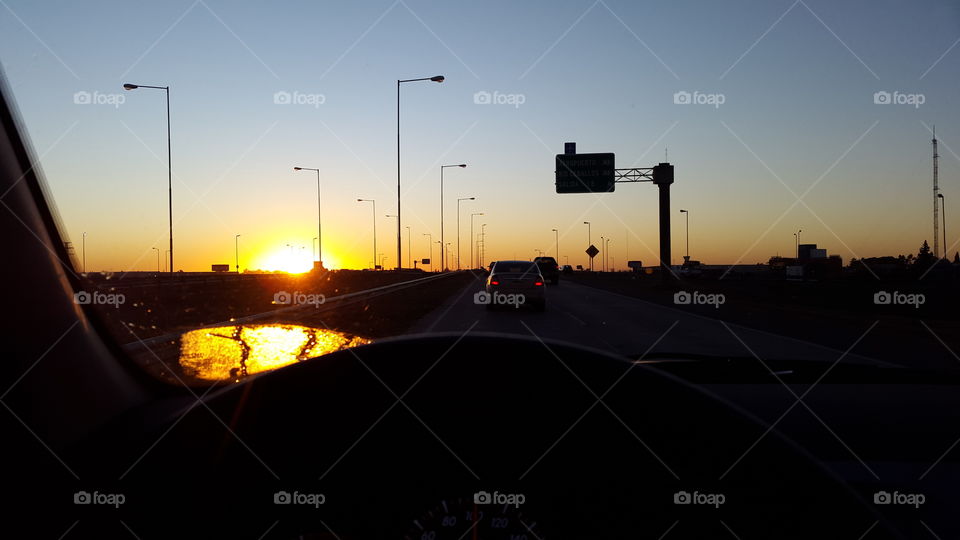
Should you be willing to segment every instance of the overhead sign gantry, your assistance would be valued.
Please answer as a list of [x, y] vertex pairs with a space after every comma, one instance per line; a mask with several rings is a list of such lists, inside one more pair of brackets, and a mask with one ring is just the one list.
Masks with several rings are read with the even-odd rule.
[[565, 153], [555, 155], [555, 188], [557, 193], [614, 193], [616, 183], [652, 182], [659, 187], [659, 223], [660, 261], [661, 271], [666, 281], [672, 276], [671, 264], [670, 187], [674, 180], [674, 166], [669, 163], [662, 163], [650, 168], [633, 168], [619, 169], [615, 168], [615, 153], [598, 153], [576, 154], [576, 143], [567, 142], [565, 146]]

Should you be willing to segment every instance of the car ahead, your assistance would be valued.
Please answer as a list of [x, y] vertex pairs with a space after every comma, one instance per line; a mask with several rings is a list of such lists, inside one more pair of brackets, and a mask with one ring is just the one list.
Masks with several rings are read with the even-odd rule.
[[555, 285], [559, 284], [560, 274], [560, 269], [557, 261], [552, 257], [544, 256], [534, 258], [534, 261], [538, 266], [542, 275], [552, 284]]
[[498, 307], [510, 307], [519, 308], [527, 304], [539, 311], [544, 311], [546, 304], [544, 278], [537, 263], [529, 261], [506, 260], [494, 262], [486, 283], [485, 296], [482, 303], [486, 303], [487, 309], [494, 309]]
[[571, 274], [575, 271], [571, 265], [563, 265], [561, 268], [561, 273], [566, 274]]

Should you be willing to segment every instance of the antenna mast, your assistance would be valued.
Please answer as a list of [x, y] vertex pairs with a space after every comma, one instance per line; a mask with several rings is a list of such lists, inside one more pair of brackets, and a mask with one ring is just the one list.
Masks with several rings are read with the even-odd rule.
[[[934, 256], [939, 259], [939, 216], [938, 196], [939, 192], [938, 179], [938, 144], [935, 133], [935, 124], [933, 127], [933, 137], [932, 141], [933, 151], [933, 223], [934, 227], [933, 250]], [[948, 246], [944, 246], [945, 251]]]

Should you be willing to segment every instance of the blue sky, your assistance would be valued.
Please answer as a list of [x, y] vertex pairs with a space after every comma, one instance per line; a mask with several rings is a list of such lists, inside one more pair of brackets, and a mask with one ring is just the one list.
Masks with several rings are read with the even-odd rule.
[[[941, 186], [947, 199], [947, 242], [956, 250], [960, 129], [960, 6], [954, 2], [828, 2], [824, 0], [732, 2], [272, 2], [43, 2], [4, 0], [0, 5], [0, 60], [42, 164], [67, 234], [75, 243], [87, 231], [88, 266], [96, 270], [152, 269], [166, 241], [166, 151], [163, 93], [155, 90], [121, 91], [122, 82], [171, 86], [177, 268], [194, 271], [234, 260], [234, 234], [241, 234], [242, 268], [288, 267], [308, 261], [316, 226], [315, 176], [291, 171], [295, 165], [322, 169], [325, 260], [336, 266], [367, 267], [371, 258], [371, 211], [356, 198], [376, 198], [378, 249], [395, 265], [395, 221], [382, 216], [396, 211], [396, 79], [444, 74], [446, 82], [403, 85], [403, 225], [410, 226], [414, 257], [427, 257], [426, 232], [439, 241], [439, 164], [467, 162], [467, 169], [446, 169], [446, 240], [456, 246], [456, 197], [477, 197], [462, 205], [462, 256], [469, 254], [469, 212], [486, 224], [488, 259], [535, 256], [535, 248], [555, 252], [553, 228], [561, 229], [560, 258], [584, 265], [588, 233], [582, 222], [591, 220], [594, 244], [604, 235], [618, 267], [630, 258], [653, 264], [657, 249], [656, 187], [646, 184], [620, 184], [612, 195], [558, 195], [553, 192], [553, 155], [574, 140], [580, 152], [616, 152], [618, 167], [651, 166], [668, 156], [675, 167], [673, 253], [679, 263], [685, 234], [680, 208], [690, 209], [691, 256], [706, 263], [752, 263], [793, 251], [793, 231], [845, 258], [914, 252], [924, 239], [932, 241], [930, 127], [935, 123], [941, 143]], [[720, 105], [673, 103], [676, 92], [723, 97]], [[876, 91], [923, 104], [875, 104]], [[276, 104], [279, 91], [323, 103]], [[476, 92], [489, 92], [512, 103], [475, 104]], [[102, 103], [75, 103], [79, 91]], [[304, 247], [289, 257], [287, 243]]]

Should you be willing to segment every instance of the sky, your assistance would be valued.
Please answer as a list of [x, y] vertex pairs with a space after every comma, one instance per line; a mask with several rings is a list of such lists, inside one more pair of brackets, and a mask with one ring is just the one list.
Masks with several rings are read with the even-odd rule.
[[751, 264], [794, 253], [795, 235], [844, 258], [916, 253], [923, 240], [933, 241], [932, 125], [940, 141], [940, 186], [945, 198], [948, 253], [958, 251], [960, 174], [960, 5], [954, 1], [885, 1], [769, 0], [716, 2], [611, 0], [500, 2], [392, 0], [364, 2], [90, 1], [0, 0], [0, 60], [67, 237], [92, 271], [153, 270], [168, 241], [165, 92], [151, 89], [122, 90], [122, 83], [170, 86], [175, 269], [196, 272], [240, 259], [241, 269], [307, 269], [317, 231], [317, 176], [293, 166], [320, 168], [323, 262], [331, 268], [369, 268], [373, 259], [373, 207], [356, 199], [376, 199], [377, 250], [389, 268], [396, 265], [397, 209], [397, 80], [444, 75], [445, 82], [404, 82], [401, 93], [403, 258], [440, 258], [440, 165], [467, 163], [444, 171], [444, 239], [457, 255], [457, 198], [476, 197], [460, 204], [460, 260], [470, 265], [471, 219], [477, 234], [485, 222], [486, 260], [535, 257], [541, 250], [571, 265], [587, 264], [588, 227], [593, 245], [609, 238], [609, 255], [618, 269], [631, 259], [654, 265], [658, 254], [657, 188], [649, 183], [620, 184], [609, 194], [555, 194], [554, 157], [572, 140], [580, 152], [615, 152], [618, 168], [649, 167], [667, 160], [676, 167], [672, 194], [672, 262], [682, 263], [687, 230], [681, 208], [689, 211], [690, 256], [707, 264]]

